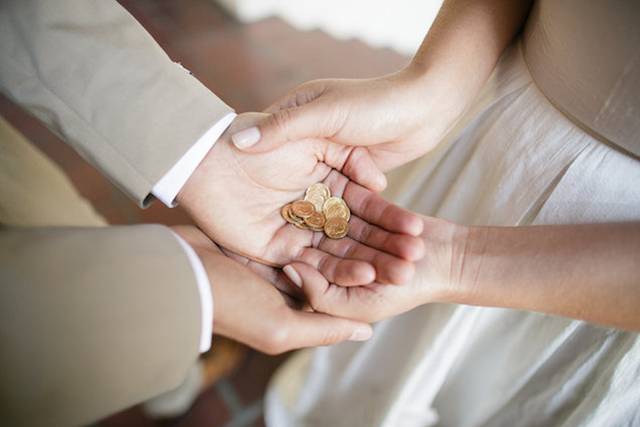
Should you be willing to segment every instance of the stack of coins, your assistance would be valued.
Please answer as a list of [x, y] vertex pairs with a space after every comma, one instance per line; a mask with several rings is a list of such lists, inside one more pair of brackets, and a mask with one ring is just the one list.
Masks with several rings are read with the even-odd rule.
[[281, 210], [282, 217], [288, 222], [299, 228], [309, 230], [323, 232], [330, 238], [335, 239], [340, 239], [347, 235], [349, 227], [348, 222], [350, 218], [350, 211], [344, 200], [339, 197], [332, 196], [328, 187], [322, 183], [317, 183], [310, 186], [306, 191], [304, 199], [285, 205]]

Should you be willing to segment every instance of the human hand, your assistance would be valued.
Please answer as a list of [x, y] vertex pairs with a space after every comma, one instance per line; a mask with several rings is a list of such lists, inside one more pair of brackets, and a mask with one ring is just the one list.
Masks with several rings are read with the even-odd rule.
[[437, 83], [425, 78], [411, 66], [399, 72], [385, 77], [369, 79], [329, 79], [310, 81], [294, 89], [266, 110], [270, 115], [261, 120], [257, 128], [245, 129], [232, 137], [239, 149], [249, 152], [264, 152], [280, 146], [286, 142], [309, 138], [321, 138], [339, 144], [355, 146], [366, 146], [373, 160], [381, 170], [386, 171], [421, 156], [435, 146], [462, 112], [462, 103], [454, 102]]
[[242, 258], [235, 256], [233, 260], [227, 256], [197, 228], [192, 226], [177, 226], [171, 228], [191, 245], [200, 258], [208, 275], [214, 297], [214, 322], [216, 334], [234, 339], [260, 351], [270, 354], [276, 354], [299, 348], [334, 344], [345, 340], [364, 341], [372, 335], [371, 327], [367, 323], [334, 317], [329, 315], [302, 310], [302, 304], [277, 289], [288, 287], [287, 280], [279, 270], [244, 259], [245, 266], [239, 262]]
[[[371, 283], [374, 279], [384, 283], [401, 283], [410, 279], [414, 269], [413, 261], [419, 259], [423, 253], [422, 241], [415, 237], [422, 232], [422, 222], [419, 217], [388, 202], [336, 171], [341, 171], [352, 178], [371, 187], [381, 189], [381, 175], [364, 150], [314, 139], [293, 142], [267, 153], [251, 154], [240, 152], [227, 139], [238, 129], [252, 125], [264, 118], [264, 114], [253, 113], [240, 115], [225, 136], [218, 142], [193, 174], [178, 196], [178, 200], [204, 232], [222, 246], [249, 258], [271, 265], [280, 266], [293, 261], [305, 262], [317, 268], [329, 281], [349, 286]], [[315, 182], [324, 182], [334, 195], [342, 196], [353, 212], [348, 237], [338, 240], [331, 240], [318, 233], [298, 229], [284, 221], [280, 215], [280, 207], [302, 197], [306, 188]]]
[[465, 303], [459, 284], [466, 232], [465, 227], [435, 218], [424, 217], [424, 230], [421, 236], [425, 245], [425, 257], [416, 264], [416, 273], [410, 281], [401, 285], [374, 283], [368, 285], [352, 287], [344, 287], [333, 284], [308, 265], [298, 262], [292, 263], [284, 267], [284, 272], [295, 285], [299, 286], [312, 308], [318, 312], [369, 322], [374, 322], [403, 313], [417, 306], [432, 302], [452, 302]]

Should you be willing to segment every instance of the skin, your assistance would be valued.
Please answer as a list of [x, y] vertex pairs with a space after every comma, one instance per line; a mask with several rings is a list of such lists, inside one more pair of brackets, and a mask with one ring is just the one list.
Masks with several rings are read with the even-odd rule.
[[465, 227], [434, 218], [425, 217], [423, 237], [427, 254], [417, 265], [417, 271], [412, 281], [402, 286], [375, 284], [353, 288], [346, 288], [331, 284], [309, 267], [299, 263], [292, 264], [302, 279], [302, 289], [315, 310], [370, 322], [380, 320], [403, 312], [422, 304], [437, 302], [511, 308], [542, 312], [635, 331], [640, 331], [640, 269], [638, 265], [640, 250], [640, 222], [633, 223], [507, 227]]
[[[348, 289], [333, 285], [300, 263], [291, 264], [302, 279], [304, 292], [315, 310], [370, 321], [379, 320], [429, 302], [447, 302], [515, 308], [555, 314], [633, 330], [640, 329], [640, 317], [637, 313], [640, 302], [639, 223], [535, 227], [466, 227], [431, 218], [424, 218], [424, 236], [426, 255], [419, 263], [413, 280], [400, 287], [379, 283]], [[297, 87], [267, 110], [271, 114], [258, 124], [260, 140], [245, 151], [263, 152], [302, 138], [319, 138], [336, 143], [366, 148], [374, 162], [383, 170], [388, 170], [417, 158], [435, 147], [473, 101], [493, 70], [500, 55], [521, 28], [532, 1], [490, 0], [450, 0], [445, 2], [439, 15], [409, 66], [392, 75], [371, 79], [313, 81]]]
[[[348, 286], [370, 283], [374, 280], [390, 283], [403, 283], [410, 279], [414, 270], [413, 261], [419, 259], [424, 253], [421, 240], [416, 237], [422, 230], [422, 223], [418, 217], [385, 201], [370, 190], [346, 178], [340, 171], [372, 187], [380, 186], [380, 173], [365, 151], [312, 138], [293, 143], [267, 153], [255, 154], [243, 153], [228, 142], [229, 134], [239, 127], [257, 123], [264, 115], [253, 113], [239, 116], [229, 131], [212, 149], [190, 178], [178, 196], [178, 200], [203, 231], [220, 245], [244, 256], [268, 265], [280, 266], [293, 261], [302, 261], [314, 266], [329, 280]], [[304, 196], [305, 189], [315, 182], [326, 182], [334, 195], [342, 196], [354, 212], [349, 237], [334, 242], [319, 233], [299, 229], [285, 222], [280, 215], [281, 207]]]
[[256, 263], [228, 252], [225, 253], [197, 228], [192, 226], [177, 226], [172, 229], [192, 246], [200, 258], [206, 271], [215, 294], [215, 329], [217, 334], [229, 337], [268, 354], [276, 354], [303, 347], [328, 345], [347, 340], [360, 341], [368, 339], [372, 335], [371, 327], [366, 323], [303, 310], [303, 305], [276, 289], [288, 286], [285, 279], [279, 270]]
[[417, 158], [434, 148], [474, 99], [490, 75], [500, 55], [522, 25], [530, 6], [531, 1], [489, 0], [454, 0], [446, 1], [415, 57], [407, 67], [390, 75], [369, 79], [327, 79], [308, 82], [294, 89], [267, 109], [268, 115], [258, 125], [261, 137], [258, 143], [244, 150], [248, 152], [265, 152], [293, 141], [307, 138], [321, 138], [340, 144], [365, 147], [378, 166], [385, 171]]
[[456, 235], [461, 232], [458, 225], [434, 218], [424, 218], [425, 228], [422, 236], [427, 254], [416, 266], [416, 273], [411, 281], [400, 286], [388, 284], [374, 283], [368, 285], [347, 288], [331, 283], [306, 264], [297, 262], [289, 265], [298, 273], [301, 280], [300, 287], [311, 307], [316, 311], [369, 322], [376, 322], [400, 314], [423, 304], [431, 302], [445, 302], [455, 291], [449, 278], [449, 266], [454, 265], [452, 248]]

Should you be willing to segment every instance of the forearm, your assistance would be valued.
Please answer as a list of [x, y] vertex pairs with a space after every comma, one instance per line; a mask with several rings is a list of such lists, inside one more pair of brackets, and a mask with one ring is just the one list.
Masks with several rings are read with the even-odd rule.
[[441, 10], [410, 65], [408, 70], [421, 80], [423, 84], [431, 87], [436, 86], [448, 95], [444, 98], [449, 100], [456, 111], [471, 102], [492, 72], [500, 55], [521, 28], [531, 6], [531, 0], [446, 0]]
[[211, 127], [232, 110], [178, 64], [174, 63], [139, 23], [116, 1], [96, 1], [68, 0], [53, 2], [42, 0], [0, 1], [0, 90], [40, 119], [118, 186], [141, 205], [149, 201], [148, 196], [154, 186]]
[[452, 271], [452, 279], [458, 286], [457, 302], [475, 305], [504, 307], [543, 312], [627, 329], [640, 330], [640, 223], [511, 227], [471, 227], [460, 241], [460, 256]]

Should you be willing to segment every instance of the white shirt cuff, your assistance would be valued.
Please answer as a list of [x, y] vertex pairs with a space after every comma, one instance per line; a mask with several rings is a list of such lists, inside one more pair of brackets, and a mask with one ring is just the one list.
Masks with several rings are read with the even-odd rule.
[[184, 250], [191, 264], [196, 279], [201, 305], [201, 332], [199, 349], [202, 354], [211, 348], [213, 325], [213, 298], [209, 280], [204, 267], [200, 259], [191, 246], [182, 238], [174, 232], [172, 232], [181, 246]]
[[157, 198], [169, 207], [175, 207], [175, 198], [186, 182], [210, 150], [236, 117], [236, 114], [232, 112], [226, 115], [215, 124], [196, 141], [195, 143], [161, 179], [156, 183], [151, 192]]

